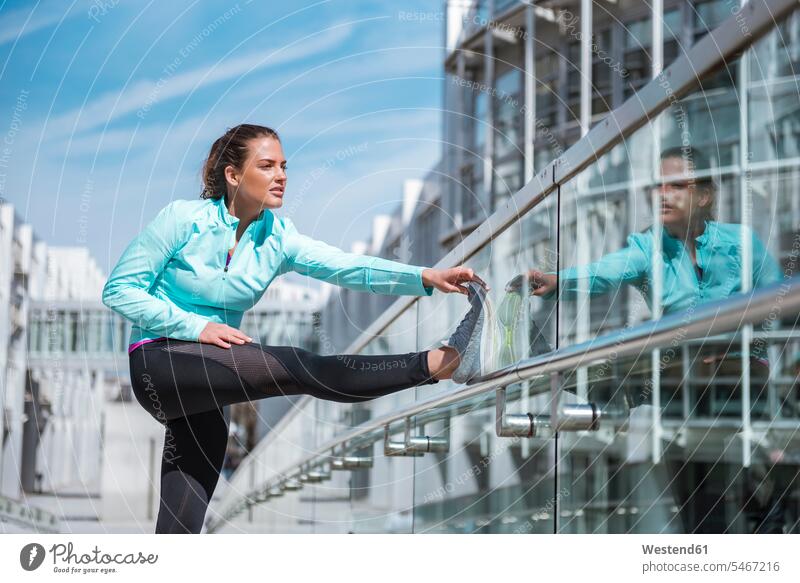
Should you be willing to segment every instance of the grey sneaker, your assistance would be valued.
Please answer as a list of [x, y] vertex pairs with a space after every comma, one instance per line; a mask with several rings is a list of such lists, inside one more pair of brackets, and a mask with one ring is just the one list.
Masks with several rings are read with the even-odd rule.
[[443, 345], [456, 349], [462, 359], [459, 366], [454, 372], [452, 378], [454, 382], [465, 383], [485, 373], [492, 364], [494, 356], [494, 320], [490, 304], [486, 298], [487, 291], [479, 284], [475, 282], [467, 282], [468, 296], [471, 307], [448, 340], [442, 341]]

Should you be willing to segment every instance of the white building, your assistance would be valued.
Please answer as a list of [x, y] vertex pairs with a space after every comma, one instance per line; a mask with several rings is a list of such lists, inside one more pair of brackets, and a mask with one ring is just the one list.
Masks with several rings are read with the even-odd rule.
[[[132, 399], [126, 348], [131, 324], [102, 306], [101, 293], [107, 277], [84, 247], [48, 247], [16, 213], [12, 205], [0, 200], [0, 401], [2, 440], [0, 447], [0, 532], [59, 530], [73, 532], [151, 532], [158, 505], [158, 475], [164, 430]], [[316, 289], [285, 281], [275, 282], [243, 320], [242, 327], [261, 344], [292, 345], [314, 350], [319, 344], [316, 333], [320, 292]], [[260, 400], [252, 431], [258, 440], [291, 406], [290, 399]]]

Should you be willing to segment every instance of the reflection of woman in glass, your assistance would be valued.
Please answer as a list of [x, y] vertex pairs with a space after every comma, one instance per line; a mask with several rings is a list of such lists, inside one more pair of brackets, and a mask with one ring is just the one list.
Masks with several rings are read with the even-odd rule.
[[[715, 187], [711, 177], [696, 177], [698, 169], [709, 167], [704, 155], [696, 149], [686, 147], [666, 150], [661, 155], [661, 183], [657, 190], [662, 230], [660, 259], [662, 279], [661, 305], [665, 314], [678, 312], [692, 308], [703, 302], [727, 298], [742, 291], [743, 263], [742, 240], [749, 235], [751, 242], [752, 285], [755, 289], [780, 280], [780, 268], [761, 241], [749, 227], [739, 224], [723, 223], [713, 220], [713, 209], [716, 197]], [[591, 295], [612, 292], [624, 284], [630, 284], [640, 291], [652, 309], [655, 230], [651, 227], [628, 237], [626, 246], [587, 265], [568, 268], [556, 274], [533, 270], [528, 272], [531, 294], [547, 298], [554, 297], [558, 287], [563, 298], [573, 297], [583, 289]], [[741, 377], [740, 352], [723, 350], [717, 355], [713, 347], [704, 348], [703, 365], [720, 364], [713, 370], [695, 371], [705, 377], [721, 375]], [[750, 350], [755, 366], [751, 368], [753, 395], [758, 396], [762, 378], [766, 383], [768, 365], [764, 343], [756, 340]], [[676, 374], [680, 373], [680, 362], [671, 362]], [[729, 404], [732, 416], [741, 414]], [[662, 376], [671, 374], [668, 368]]]
[[[661, 184], [656, 188], [660, 205], [659, 221], [663, 228], [661, 242], [662, 281], [661, 304], [664, 313], [672, 313], [692, 308], [705, 301], [727, 298], [741, 291], [743, 231], [751, 235], [753, 288], [779, 280], [780, 270], [759, 239], [747, 226], [713, 221], [713, 213], [716, 194], [712, 177], [696, 177], [697, 170], [709, 167], [706, 157], [698, 150], [688, 147], [667, 149], [661, 155]], [[626, 246], [587, 265], [563, 269], [559, 275], [534, 269], [527, 272], [531, 294], [549, 299], [554, 297], [558, 287], [564, 299], [574, 298], [581, 291], [594, 295], [614, 292], [624, 283], [638, 288], [651, 310], [653, 302], [653, 269], [655, 231], [652, 227], [628, 237]], [[524, 277], [518, 275], [506, 287], [507, 291], [518, 294]], [[766, 365], [764, 347], [756, 343], [751, 352]], [[531, 354], [542, 353], [531, 345]], [[707, 361], [712, 362], [717, 357], [708, 357]]]
[[[663, 284], [661, 303], [665, 313], [680, 311], [706, 301], [730, 297], [742, 290], [742, 248], [743, 232], [751, 235], [753, 287], [760, 287], [776, 281], [781, 277], [779, 267], [760, 240], [748, 227], [738, 224], [721, 223], [713, 220], [713, 207], [716, 197], [712, 177], [697, 178], [696, 169], [709, 167], [699, 150], [688, 148], [675, 148], [664, 151], [661, 156], [661, 174], [663, 178], [658, 190], [661, 205], [659, 218], [663, 228], [662, 244]], [[583, 287], [591, 294], [607, 293], [625, 282], [638, 288], [648, 303], [652, 304], [652, 279], [654, 236], [653, 227], [630, 235], [624, 248], [586, 266], [564, 269], [559, 275], [533, 270], [528, 274], [533, 295], [549, 297], [560, 283], [562, 293], [573, 294]]]

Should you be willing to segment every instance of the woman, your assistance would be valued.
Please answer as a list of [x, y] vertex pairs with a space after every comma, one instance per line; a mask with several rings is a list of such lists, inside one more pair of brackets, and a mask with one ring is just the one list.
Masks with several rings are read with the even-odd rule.
[[[459, 369], [465, 348], [480, 326], [476, 326], [484, 282], [467, 267], [442, 270], [406, 265], [381, 258], [351, 254], [298, 233], [290, 219], [276, 217], [271, 210], [282, 207], [287, 180], [286, 163], [278, 134], [268, 127], [246, 124], [233, 127], [213, 143], [203, 169], [204, 190], [199, 201], [176, 200], [167, 205], [125, 250], [103, 289], [103, 304], [133, 322], [129, 351], [132, 388], [138, 402], [166, 428], [161, 471], [161, 497], [156, 533], [199, 532], [222, 466], [228, 439], [227, 405], [280, 395], [304, 394], [340, 402], [361, 402], [404, 389], [448, 379]], [[348, 288], [382, 294], [426, 296], [438, 291], [467, 293], [473, 306], [445, 347], [418, 352], [380, 356], [322, 356], [288, 346], [264, 346], [253, 342], [239, 327], [244, 311], [255, 305], [274, 278], [290, 270]]]

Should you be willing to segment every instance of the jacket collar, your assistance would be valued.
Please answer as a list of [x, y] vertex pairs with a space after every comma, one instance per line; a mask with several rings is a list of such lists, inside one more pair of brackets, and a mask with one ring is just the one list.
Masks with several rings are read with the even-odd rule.
[[[708, 220], [704, 220], [704, 229], [702, 233], [695, 238], [695, 241], [701, 245], [705, 245], [710, 239], [712, 244], [718, 241], [719, 235], [719, 230], [716, 221]], [[666, 229], [662, 229], [663, 240], [673, 243], [684, 243], [681, 239], [673, 237]]]
[[[239, 218], [230, 214], [225, 203], [225, 197], [224, 195], [216, 199], [213, 199], [218, 208], [218, 214], [223, 223], [229, 226], [237, 226], [240, 221]], [[267, 216], [267, 209], [263, 209], [259, 215], [253, 222], [262, 222]]]

